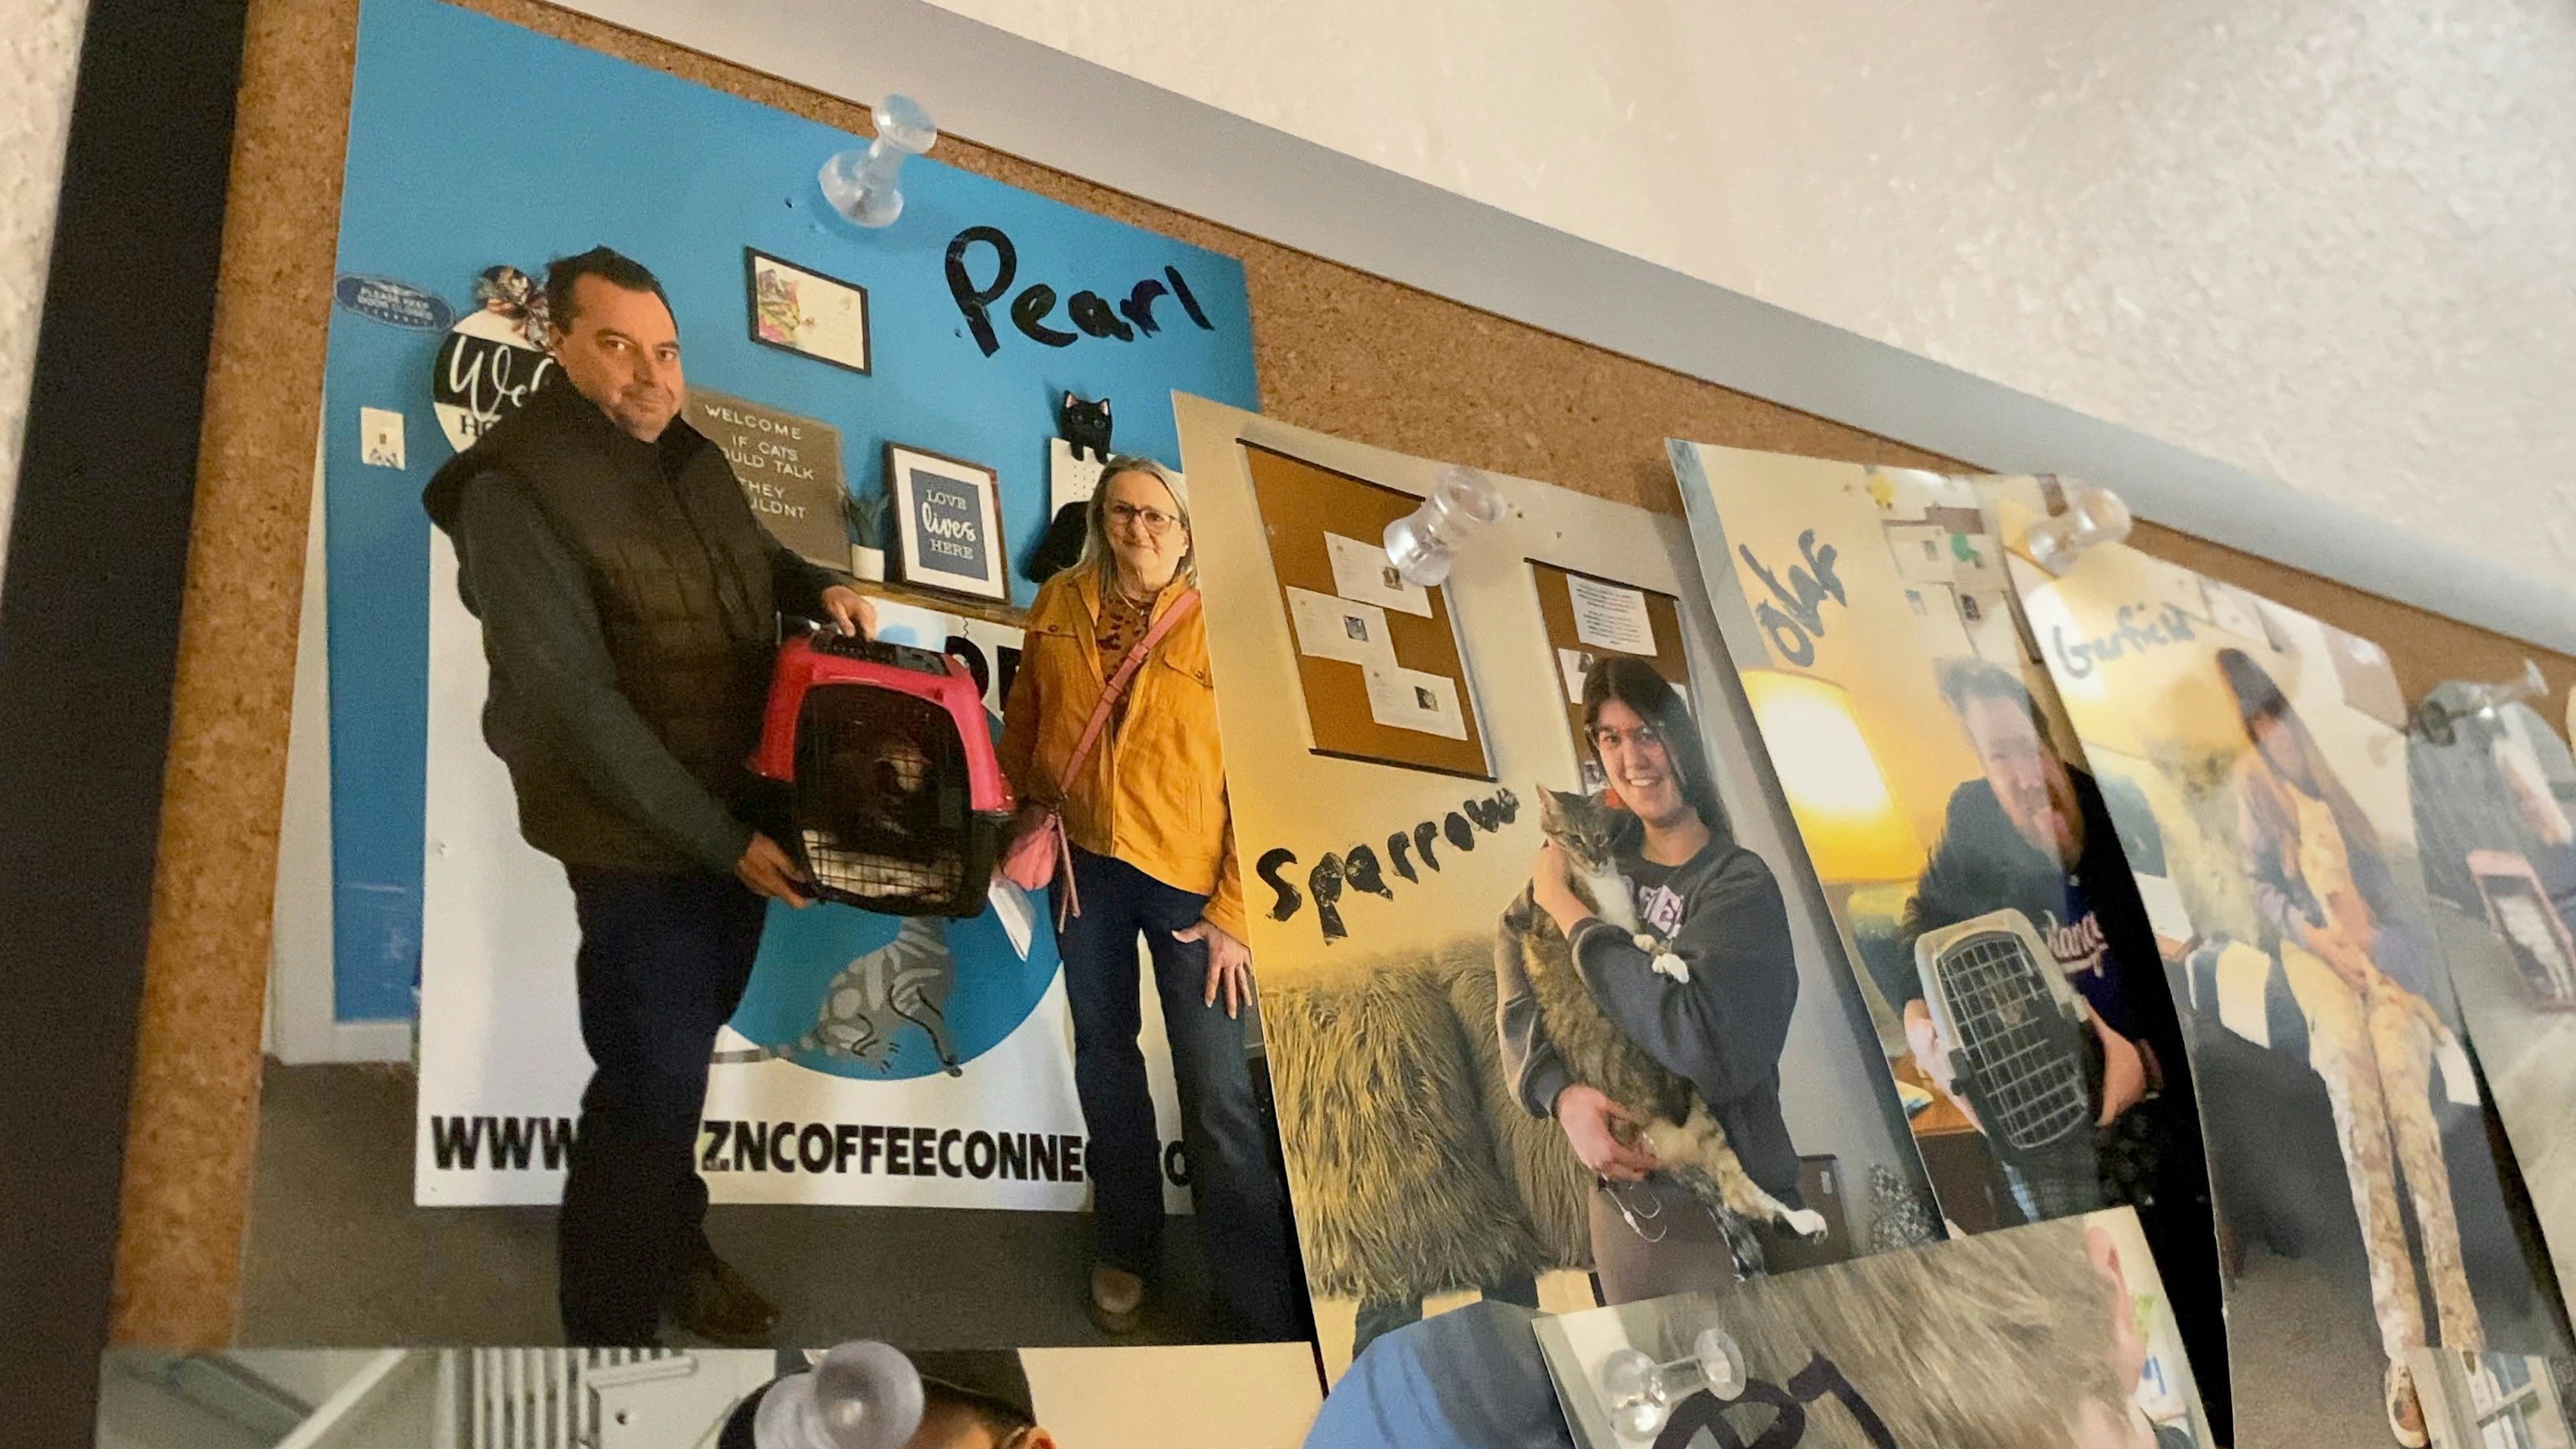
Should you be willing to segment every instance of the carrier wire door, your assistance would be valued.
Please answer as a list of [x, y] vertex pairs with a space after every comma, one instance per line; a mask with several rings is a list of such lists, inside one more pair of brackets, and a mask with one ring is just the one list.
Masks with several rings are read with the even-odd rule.
[[793, 850], [822, 898], [886, 914], [972, 916], [983, 910], [999, 836], [1012, 808], [979, 692], [967, 667], [952, 657], [908, 646], [821, 634], [791, 640], [780, 652], [755, 772], [789, 786]]
[[1999, 910], [1922, 936], [1916, 946], [1919, 982], [1942, 1039], [1950, 1045], [1955, 1088], [1976, 1116], [2025, 1215], [2036, 1221], [2101, 1207], [2098, 1167], [2092, 1131], [2101, 1070], [2099, 1048], [2085, 1008], [2026, 916], [2016, 910]]

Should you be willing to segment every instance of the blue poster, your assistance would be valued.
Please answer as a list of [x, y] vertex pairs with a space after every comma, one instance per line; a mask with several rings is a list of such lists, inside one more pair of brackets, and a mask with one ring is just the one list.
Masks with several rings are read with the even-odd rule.
[[[826, 159], [862, 138], [431, 0], [366, 0], [360, 30], [327, 375], [325, 459], [337, 1017], [345, 1021], [410, 1017], [421, 946], [431, 527], [419, 499], [432, 472], [539, 383], [550, 366], [530, 325], [535, 283], [549, 260], [605, 243], [646, 264], [663, 282], [683, 340], [689, 383], [837, 428], [846, 488], [863, 498], [881, 495], [889, 442], [993, 469], [1012, 604], [1026, 606], [1037, 586], [1019, 574], [1049, 520], [1048, 453], [1062, 393], [1117, 401], [1118, 449], [1178, 462], [1168, 394], [1179, 389], [1250, 409], [1258, 405], [1245, 279], [1238, 262], [923, 158], [905, 166], [901, 220], [880, 232], [856, 228], [827, 207], [815, 177]], [[763, 322], [752, 252], [811, 275], [804, 316]], [[964, 491], [941, 481], [925, 494], [966, 552], [958, 566], [983, 571], [990, 540]], [[774, 341], [789, 321], [806, 329], [796, 347]]]

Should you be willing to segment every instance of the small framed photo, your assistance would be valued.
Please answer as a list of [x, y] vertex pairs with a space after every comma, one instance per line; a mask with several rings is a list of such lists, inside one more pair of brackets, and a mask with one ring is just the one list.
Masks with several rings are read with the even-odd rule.
[[751, 340], [804, 355], [865, 375], [872, 369], [867, 289], [811, 270], [747, 247], [745, 252]]
[[893, 516], [894, 545], [903, 583], [978, 599], [1008, 603], [1008, 557], [1000, 519], [998, 476], [992, 468], [890, 441], [886, 446], [886, 480]]

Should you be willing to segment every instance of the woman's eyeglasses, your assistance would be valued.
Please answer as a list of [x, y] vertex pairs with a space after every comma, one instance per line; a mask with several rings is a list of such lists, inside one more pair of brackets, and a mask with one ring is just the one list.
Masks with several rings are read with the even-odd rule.
[[1658, 729], [1651, 725], [1643, 725], [1629, 730], [1601, 727], [1594, 728], [1589, 735], [1596, 754], [1605, 755], [1620, 747], [1662, 747], [1663, 737]]
[[1113, 526], [1140, 525], [1147, 534], [1160, 536], [1179, 521], [1175, 515], [1157, 509], [1120, 502], [1108, 505], [1107, 516]]

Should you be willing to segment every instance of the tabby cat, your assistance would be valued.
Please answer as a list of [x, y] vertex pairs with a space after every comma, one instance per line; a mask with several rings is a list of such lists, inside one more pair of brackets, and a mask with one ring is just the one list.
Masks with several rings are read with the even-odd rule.
[[[1644, 1120], [1622, 1136], [1641, 1143], [1663, 1163], [1663, 1170], [1711, 1208], [1745, 1270], [1760, 1271], [1763, 1251], [1749, 1220], [1773, 1221], [1810, 1240], [1822, 1237], [1827, 1224], [1819, 1213], [1790, 1207], [1765, 1191], [1746, 1173], [1719, 1123], [1685, 1077], [1668, 1069], [1632, 1041], [1594, 999], [1557, 924], [1525, 894], [1502, 921], [1503, 944], [1515, 952], [1532, 986], [1543, 1031], [1559, 1050], [1574, 1081], [1596, 1088]], [[1601, 920], [1631, 934], [1640, 948], [1652, 953], [1657, 972], [1687, 981], [1687, 967], [1654, 937], [1640, 932], [1628, 884], [1615, 868], [1615, 844], [1632, 816], [1593, 797], [1540, 787], [1540, 831], [1566, 851], [1572, 890]]]

